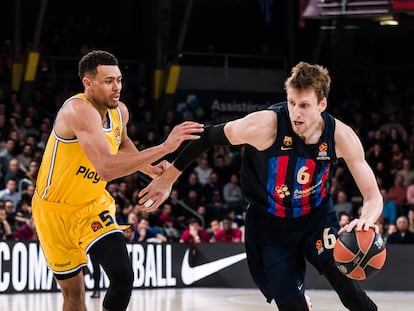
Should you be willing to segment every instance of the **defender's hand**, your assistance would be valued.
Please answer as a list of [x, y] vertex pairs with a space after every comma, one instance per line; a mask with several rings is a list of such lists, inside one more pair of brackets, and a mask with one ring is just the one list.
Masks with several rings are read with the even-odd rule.
[[200, 138], [200, 134], [204, 131], [204, 125], [196, 122], [190, 121], [186, 121], [174, 127], [163, 144], [172, 152], [179, 148], [182, 143], [187, 140], [196, 140]]

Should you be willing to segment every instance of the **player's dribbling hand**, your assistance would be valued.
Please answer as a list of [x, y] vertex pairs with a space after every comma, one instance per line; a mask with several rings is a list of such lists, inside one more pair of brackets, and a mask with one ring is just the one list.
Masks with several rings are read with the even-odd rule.
[[338, 233], [339, 235], [346, 231], [347, 232], [351, 232], [353, 229], [354, 228], [358, 231], [362, 230], [367, 231], [370, 229], [368, 228], [374, 228], [375, 232], [378, 233], [379, 233], [379, 229], [378, 225], [371, 223], [363, 219], [356, 218], [351, 221], [351, 222], [340, 229]]

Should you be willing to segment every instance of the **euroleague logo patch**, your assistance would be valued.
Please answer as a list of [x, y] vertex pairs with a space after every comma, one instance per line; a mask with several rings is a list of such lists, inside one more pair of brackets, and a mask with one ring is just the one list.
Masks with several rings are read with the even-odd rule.
[[330, 160], [330, 158], [328, 154], [328, 144], [325, 142], [324, 142], [320, 144], [318, 148], [318, 154], [316, 159], [319, 160]]
[[103, 228], [101, 223], [97, 221], [96, 221], [92, 223], [91, 226], [92, 230], [95, 232]]

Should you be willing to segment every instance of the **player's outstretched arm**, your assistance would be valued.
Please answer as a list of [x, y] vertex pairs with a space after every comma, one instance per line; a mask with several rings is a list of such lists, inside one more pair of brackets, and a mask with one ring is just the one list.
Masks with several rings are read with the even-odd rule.
[[188, 165], [200, 156], [204, 152], [213, 146], [222, 145], [234, 145], [249, 144], [259, 150], [264, 150], [272, 144], [277, 134], [277, 121], [276, 114], [272, 111], [266, 110], [264, 111], [254, 112], [243, 117], [229, 122], [211, 126], [206, 126], [204, 131], [198, 140], [194, 140], [187, 144], [179, 154], [173, 164], [139, 193], [140, 198], [139, 203], [146, 211], [153, 211], [167, 199], [174, 183]]

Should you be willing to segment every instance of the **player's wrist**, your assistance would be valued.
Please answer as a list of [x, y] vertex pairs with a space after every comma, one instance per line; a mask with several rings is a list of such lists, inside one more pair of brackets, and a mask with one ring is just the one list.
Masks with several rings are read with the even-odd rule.
[[171, 182], [172, 183], [176, 181], [181, 174], [182, 172], [173, 165], [170, 165], [162, 174], [163, 178]]

